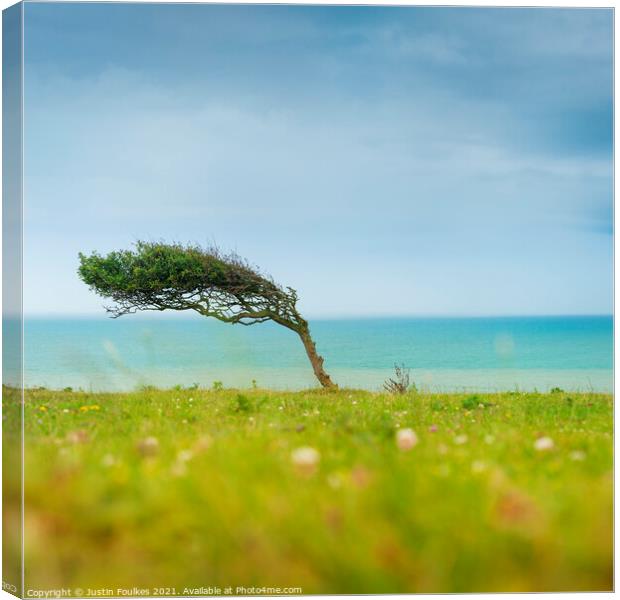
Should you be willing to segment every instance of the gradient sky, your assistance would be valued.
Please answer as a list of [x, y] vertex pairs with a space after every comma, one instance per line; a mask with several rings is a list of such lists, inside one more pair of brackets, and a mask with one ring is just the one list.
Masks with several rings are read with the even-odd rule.
[[407, 315], [591, 314], [612, 312], [612, 118], [612, 10], [589, 9], [510, 9], [26, 3], [25, 8], [25, 312], [30, 313], [101, 313], [102, 301], [76, 278], [77, 252], [125, 248], [137, 239], [211, 243], [236, 251], [300, 293], [302, 310], [310, 316]]

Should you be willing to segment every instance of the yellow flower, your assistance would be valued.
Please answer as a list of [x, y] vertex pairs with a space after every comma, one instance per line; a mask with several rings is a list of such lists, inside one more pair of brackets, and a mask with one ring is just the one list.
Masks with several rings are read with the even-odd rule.
[[46, 406], [41, 405], [39, 408], [40, 411], [46, 412], [48, 410]]

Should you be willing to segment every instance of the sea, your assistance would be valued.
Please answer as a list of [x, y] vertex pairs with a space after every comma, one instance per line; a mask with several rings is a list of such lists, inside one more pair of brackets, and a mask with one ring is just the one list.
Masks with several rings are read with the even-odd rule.
[[[324, 357], [326, 370], [340, 387], [380, 390], [386, 379], [394, 375], [394, 365], [404, 365], [417, 389], [431, 391], [489, 392], [510, 390], [545, 391], [558, 387], [565, 390], [613, 392], [613, 318], [609, 316], [556, 316], [552, 317], [311, 319], [310, 328], [320, 354]], [[296, 390], [318, 386], [299, 338], [292, 332], [270, 322], [251, 326], [231, 325], [208, 319], [163, 314], [152, 317], [129, 315], [116, 319], [100, 318], [26, 318], [24, 324], [24, 380], [27, 387], [68, 388], [96, 391], [132, 390], [144, 386], [253, 387]]]

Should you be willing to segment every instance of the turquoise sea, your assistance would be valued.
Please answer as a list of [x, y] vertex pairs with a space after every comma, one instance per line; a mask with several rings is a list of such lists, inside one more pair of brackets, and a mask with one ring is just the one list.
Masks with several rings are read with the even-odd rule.
[[[392, 374], [394, 363], [407, 365], [418, 388], [443, 391], [464, 390], [484, 391], [521, 389], [546, 391], [556, 386], [569, 390], [613, 391], [613, 320], [611, 316], [580, 317], [426, 318], [378, 318], [311, 321], [311, 329], [320, 353], [324, 356], [326, 369], [340, 386], [380, 389], [384, 380]], [[26, 385], [93, 390], [124, 390], [147, 384], [165, 387], [196, 384], [209, 387], [218, 380], [228, 387], [251, 387], [253, 379], [260, 388], [299, 389], [317, 385], [299, 339], [290, 330], [268, 323], [248, 327], [228, 325], [198, 317], [168, 316], [144, 317], [139, 315], [119, 318], [27, 318], [24, 325], [24, 375]]]

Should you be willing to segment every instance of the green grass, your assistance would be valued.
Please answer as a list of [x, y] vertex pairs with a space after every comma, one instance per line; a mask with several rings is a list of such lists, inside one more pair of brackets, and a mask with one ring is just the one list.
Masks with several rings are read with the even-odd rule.
[[[144, 390], [130, 394], [101, 394], [28, 390], [26, 404], [25, 522], [26, 588], [168, 587], [183, 595], [187, 588], [240, 586], [301, 587], [304, 593], [608, 590], [612, 589], [612, 399], [608, 394], [508, 393], [494, 395], [416, 394], [397, 396], [358, 391], [284, 393], [264, 390]], [[315, 469], [296, 466], [290, 457], [295, 448], [316, 448], [321, 458]], [[394, 435], [399, 428], [413, 428], [420, 442], [408, 452], [398, 449]], [[17, 419], [15, 400], [5, 393], [5, 428]], [[534, 442], [545, 435], [553, 440], [552, 449], [536, 450]]]

